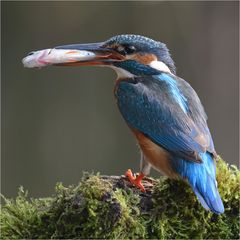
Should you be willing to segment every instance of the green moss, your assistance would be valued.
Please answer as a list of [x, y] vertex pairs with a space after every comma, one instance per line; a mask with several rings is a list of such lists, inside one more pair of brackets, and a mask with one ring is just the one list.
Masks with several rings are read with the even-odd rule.
[[77, 187], [73, 186], [65, 187], [61, 184], [57, 184], [56, 188], [56, 192], [53, 197], [44, 199], [29, 199], [21, 187], [18, 196], [15, 200], [4, 199], [4, 204], [2, 207], [0, 223], [1, 229], [1, 238], [6, 239], [28, 239], [39, 238], [43, 239], [82, 238], [106, 238], [119, 239], [132, 238], [136, 239], [151, 238], [167, 239], [171, 238], [204, 239], [236, 239], [239, 235], [239, 197], [240, 171], [234, 166], [229, 167], [226, 163], [219, 158], [217, 166], [217, 176], [219, 184], [219, 190], [223, 200], [226, 210], [224, 214], [218, 215], [205, 211], [199, 203], [188, 185], [183, 181], [174, 181], [163, 177], [159, 179], [150, 192], [142, 193], [136, 189], [129, 187], [123, 177], [116, 180], [107, 179], [99, 175], [85, 174]]
[[26, 238], [28, 239], [32, 238], [36, 238], [43, 235], [44, 229], [41, 229], [42, 225], [41, 217], [43, 213], [47, 210], [49, 205], [52, 203], [52, 199], [48, 198], [44, 199], [31, 199], [29, 202], [27, 199], [27, 192], [25, 192], [21, 186], [18, 193], [18, 196], [15, 201], [7, 199], [3, 197], [5, 203], [2, 207], [0, 222], [1, 230], [1, 238], [6, 239], [21, 239]]

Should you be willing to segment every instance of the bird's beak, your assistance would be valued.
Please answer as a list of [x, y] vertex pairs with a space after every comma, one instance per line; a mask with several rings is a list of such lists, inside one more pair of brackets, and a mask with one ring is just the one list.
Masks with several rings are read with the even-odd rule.
[[32, 52], [27, 55], [22, 61], [24, 66], [30, 68], [38, 67], [42, 67], [50, 65], [63, 66], [71, 66], [94, 65], [110, 65], [112, 61], [121, 61], [124, 57], [115, 51], [109, 48], [104, 47], [104, 43], [94, 43], [92, 44], [79, 44], [59, 46], [51, 49], [46, 49]]

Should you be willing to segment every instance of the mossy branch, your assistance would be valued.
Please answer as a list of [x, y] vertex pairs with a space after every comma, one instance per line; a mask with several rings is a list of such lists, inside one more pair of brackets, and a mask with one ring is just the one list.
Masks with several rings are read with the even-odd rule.
[[239, 239], [239, 196], [240, 172], [235, 166], [229, 166], [219, 158], [217, 162], [217, 175], [219, 186], [219, 190], [225, 206], [225, 214], [218, 215], [205, 211], [198, 202], [187, 183], [163, 178], [156, 180], [148, 178], [144, 181], [147, 192], [142, 194], [138, 189], [132, 187], [124, 177], [105, 176], [89, 174], [84, 175], [78, 186], [65, 187], [61, 184], [57, 184], [55, 194], [52, 198], [36, 199], [28, 199], [27, 193], [20, 187], [18, 197], [14, 200], [5, 199], [2, 207], [0, 223], [1, 227], [1, 238], [6, 239], [63, 239], [76, 238], [105, 238], [118, 239], [133, 238], [143, 239], [147, 238], [172, 239]]

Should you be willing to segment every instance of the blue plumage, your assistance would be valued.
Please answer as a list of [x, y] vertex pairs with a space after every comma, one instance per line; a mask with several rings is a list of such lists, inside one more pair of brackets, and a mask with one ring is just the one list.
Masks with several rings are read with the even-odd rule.
[[133, 80], [119, 82], [117, 94], [118, 103], [122, 114], [127, 122], [134, 128], [138, 129], [150, 138], [154, 142], [162, 146], [173, 154], [179, 156], [181, 156], [194, 161], [199, 161], [199, 156], [195, 153], [204, 152], [206, 150], [202, 143], [205, 139], [198, 141], [198, 138], [202, 133], [187, 114], [183, 110], [176, 100], [175, 96], [172, 93], [172, 86], [167, 81], [162, 79], [161, 75], [152, 76], [147, 78], [143, 77], [142, 78], [138, 77]]
[[164, 73], [162, 73], [159, 75], [154, 77], [157, 78], [161, 81], [163, 81], [169, 85], [169, 88], [173, 97], [174, 97], [176, 101], [180, 106], [185, 113], [187, 113], [188, 109], [188, 105], [186, 97], [181, 93], [179, 88], [178, 88], [176, 80], [168, 74]]
[[215, 152], [211, 135], [206, 122], [206, 116], [203, 108], [197, 95], [190, 85], [183, 80], [171, 74], [165, 73], [158, 73], [158, 75], [137, 77], [133, 79], [127, 79], [120, 81], [117, 87], [116, 96], [119, 108], [124, 118], [132, 129], [136, 129], [141, 132], [155, 143], [171, 154], [169, 160], [172, 167], [177, 174], [183, 178], [187, 179], [198, 198], [204, 207], [216, 213], [222, 213], [224, 209], [222, 202], [217, 189], [215, 177], [215, 166], [213, 158]]
[[205, 209], [210, 210], [218, 214], [223, 213], [224, 211], [224, 207], [217, 189], [215, 165], [212, 156], [209, 152], [204, 153], [200, 153], [200, 156], [203, 162], [200, 164], [188, 161], [178, 158], [172, 158], [171, 163], [176, 172], [183, 178], [187, 179], [192, 188], [194, 192]]

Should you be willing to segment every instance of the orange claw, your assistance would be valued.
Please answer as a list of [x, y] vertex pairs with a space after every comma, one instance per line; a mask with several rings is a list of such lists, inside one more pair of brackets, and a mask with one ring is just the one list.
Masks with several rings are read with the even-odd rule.
[[142, 173], [141, 173], [136, 177], [134, 177], [132, 171], [129, 169], [128, 169], [125, 174], [125, 175], [129, 180], [132, 184], [139, 188], [141, 188], [139, 189], [143, 192], [146, 192], [144, 187], [142, 183], [141, 182], [143, 178], [145, 175]]

